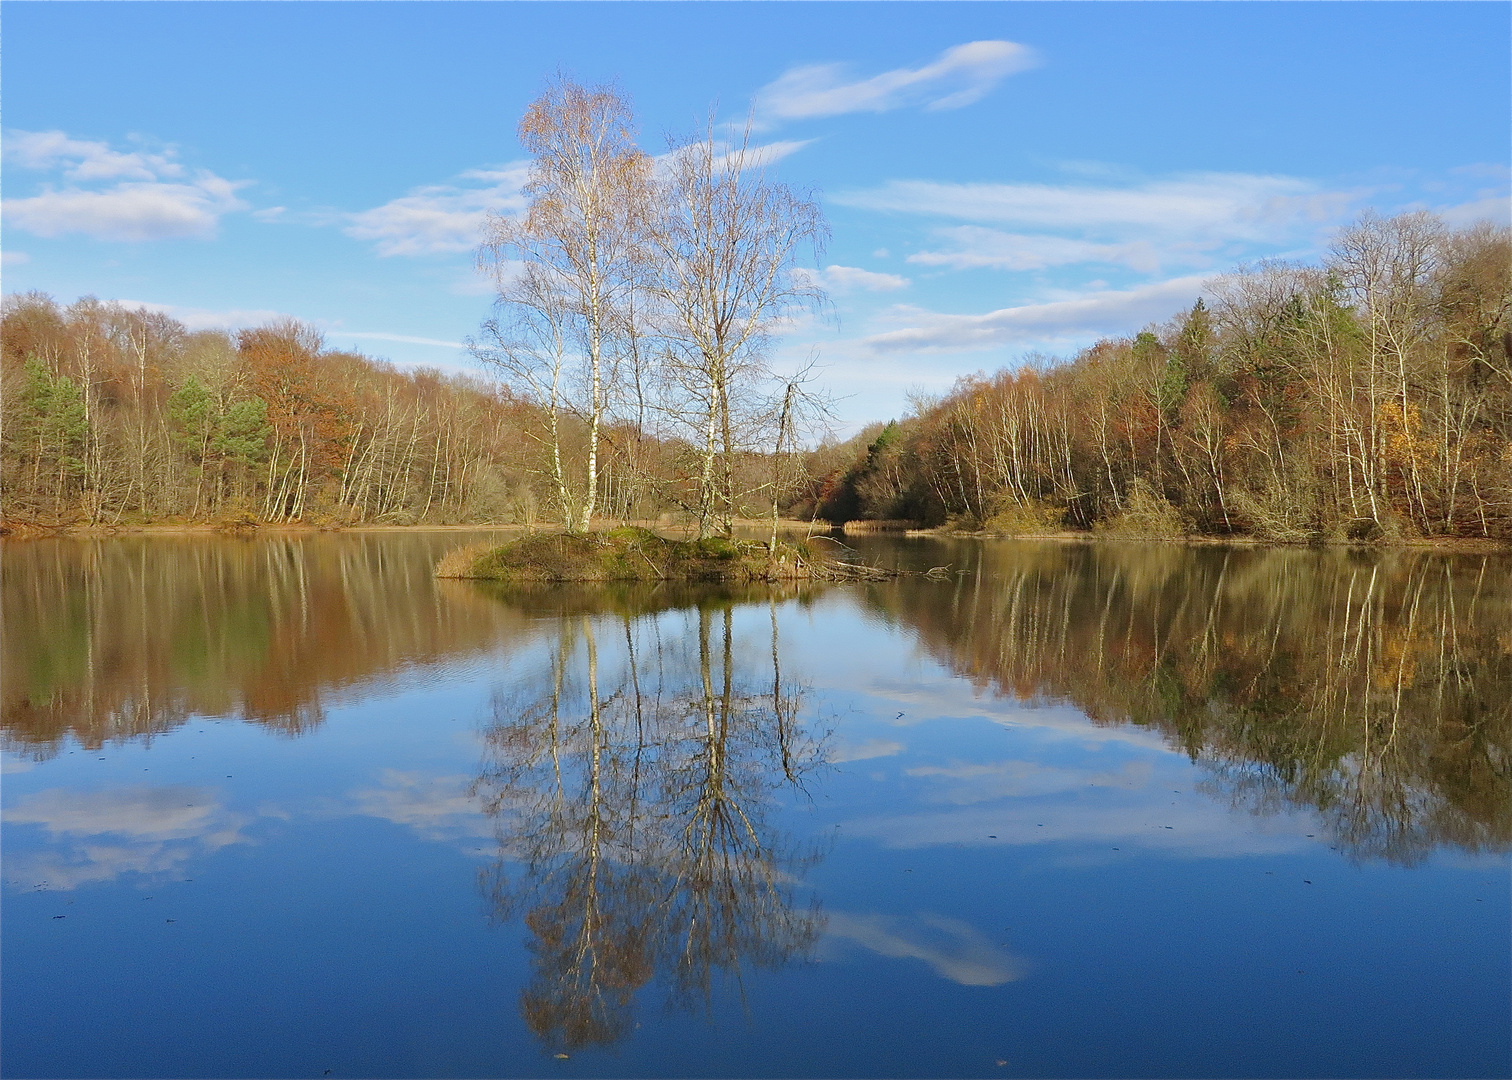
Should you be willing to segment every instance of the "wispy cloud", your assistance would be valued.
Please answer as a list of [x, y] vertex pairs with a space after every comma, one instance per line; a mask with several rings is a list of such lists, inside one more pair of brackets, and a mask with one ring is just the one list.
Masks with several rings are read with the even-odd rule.
[[[123, 298], [114, 302], [127, 309], [142, 309], [167, 315], [183, 324], [189, 331], [219, 330], [230, 331], [261, 326], [297, 317], [289, 313], [271, 309], [232, 309], [218, 310]], [[331, 325], [329, 320], [305, 319], [330, 338], [340, 340], [383, 341], [461, 350], [466, 347], [462, 342], [381, 331], [350, 331]]]
[[1466, 227], [1485, 220], [1499, 225], [1512, 224], [1512, 200], [1505, 191], [1487, 193], [1471, 201], [1437, 208], [1437, 212], [1453, 227]]
[[[714, 133], [715, 152], [710, 165], [715, 171], [724, 171], [738, 164], [742, 168], [764, 168], [776, 163], [814, 143], [818, 139], [788, 140], [776, 140], [766, 143], [749, 143], [742, 122], [732, 122], [720, 126]], [[693, 152], [700, 143], [680, 145], [651, 157], [653, 168], [664, 177], [670, 176], [671, 167], [681, 155]]]
[[9, 878], [17, 885], [67, 890], [92, 882], [109, 881], [129, 872], [150, 875], [177, 874], [188, 861], [230, 845], [250, 842], [241, 832], [252, 818], [225, 810], [213, 790], [177, 785], [164, 787], [90, 791], [54, 788], [24, 798], [3, 814], [6, 823], [38, 825], [48, 833], [50, 846], [40, 851], [25, 850], [7, 856]]
[[427, 840], [447, 842], [492, 835], [492, 825], [476, 799], [468, 794], [469, 780], [466, 776], [449, 776], [385, 769], [382, 775], [382, 786], [351, 792], [357, 814], [382, 819], [411, 829]]
[[457, 184], [423, 186], [376, 208], [349, 215], [345, 234], [359, 240], [373, 242], [380, 256], [419, 256], [467, 251], [478, 245], [484, 220], [489, 211], [519, 211], [526, 205], [522, 189], [528, 178], [529, 166], [525, 163], [513, 163], [499, 168], [470, 170], [459, 175]]
[[1326, 191], [1310, 180], [1278, 175], [1205, 173], [1120, 186], [978, 183], [953, 183], [918, 180], [893, 180], [876, 188], [837, 193], [831, 199], [838, 204], [874, 210], [944, 217], [1034, 229], [1069, 230], [1123, 239], [1136, 231], [1161, 236], [1199, 236], [1212, 239], [1270, 240], [1280, 228], [1337, 221], [1363, 193], [1356, 191]]
[[1061, 236], [1012, 233], [980, 226], [969, 225], [937, 229], [933, 234], [951, 244], [947, 249], [922, 251], [908, 256], [908, 262], [920, 265], [965, 269], [984, 268], [1018, 271], [1038, 270], [1061, 266], [1091, 263], [1118, 264], [1140, 272], [1154, 272], [1160, 261], [1154, 244], [1145, 239], [1124, 243], [1099, 243]]
[[1100, 290], [1071, 298], [1009, 307], [977, 315], [942, 314], [912, 307], [893, 308], [889, 317], [910, 325], [862, 338], [863, 346], [875, 352], [960, 352], [1084, 338], [1088, 335], [1120, 333], [1169, 317], [1192, 302], [1203, 292], [1204, 275], [1190, 275], [1125, 290]]
[[143, 151], [123, 152], [112, 150], [106, 142], [76, 139], [59, 130], [37, 132], [13, 130], [6, 133], [3, 144], [3, 157], [8, 164], [26, 169], [40, 171], [59, 171], [72, 182], [93, 182], [105, 180], [153, 180], [184, 175], [184, 167], [173, 159], [177, 153], [170, 147], [160, 154]]
[[[817, 140], [806, 139], [804, 140], [777, 140], [768, 143], [745, 146], [741, 164], [747, 167], [754, 166], [761, 167], [774, 164], [810, 145]], [[725, 169], [735, 157], [733, 143], [730, 152], [714, 159], [713, 166], [717, 169]], [[657, 159], [658, 163], [671, 155], [662, 155]]]
[[270, 309], [237, 309], [215, 310], [122, 298], [115, 302], [128, 309], [144, 309], [165, 314], [178, 321], [191, 331], [214, 330], [231, 330], [261, 326], [293, 317], [286, 313]]
[[466, 347], [464, 343], [430, 338], [382, 332], [350, 331], [332, 329], [327, 332], [331, 337], [383, 341], [462, 349]]
[[44, 238], [80, 234], [96, 239], [115, 241], [148, 241], [170, 239], [203, 239], [213, 237], [223, 214], [247, 208], [234, 192], [240, 185], [203, 172], [190, 184], [139, 182], [119, 184], [105, 191], [90, 191], [74, 188], [46, 191], [33, 197], [3, 201], [6, 223]]
[[236, 193], [250, 181], [230, 181], [204, 169], [188, 170], [175, 160], [172, 149], [160, 153], [116, 151], [104, 142], [75, 139], [60, 131], [32, 132], [11, 130], [4, 139], [4, 159], [14, 168], [57, 174], [63, 184], [46, 183], [42, 191], [29, 197], [5, 199], [3, 207], [6, 224], [45, 238], [76, 234], [109, 241], [143, 241], [213, 237], [223, 216], [249, 207]]
[[869, 271], [864, 269], [833, 264], [822, 269], [800, 269], [798, 273], [834, 293], [841, 294], [859, 291], [878, 292], [894, 291], [906, 288], [911, 284], [908, 278], [894, 274]]
[[942, 916], [925, 913], [906, 919], [877, 914], [855, 914], [836, 910], [827, 916], [827, 935], [832, 939], [850, 941], [884, 957], [921, 960], [943, 978], [964, 986], [996, 986], [1024, 978], [1029, 969], [1026, 962], [998, 947], [968, 923]]
[[1124, 798], [1090, 801], [1064, 797], [1051, 800], [1028, 799], [1021, 804], [986, 802], [921, 813], [869, 817], [843, 822], [844, 834], [851, 839], [870, 839], [895, 850], [941, 846], [1028, 846], [1056, 844], [1152, 851], [1183, 857], [1224, 859], [1297, 850], [1309, 845], [1305, 832], [1317, 826], [1301, 813], [1238, 821], [1228, 809], [1189, 797], [1179, 805], [1158, 809]]
[[855, 761], [868, 760], [897, 755], [906, 748], [903, 744], [893, 740], [872, 739], [859, 743], [843, 743], [830, 749], [826, 757], [827, 761], [834, 764]]
[[916, 68], [898, 68], [868, 77], [855, 77], [847, 65], [832, 62], [791, 68], [759, 91], [756, 97], [756, 115], [764, 121], [815, 118], [862, 112], [881, 113], [912, 105], [934, 110], [957, 108], [978, 101], [1006, 77], [1036, 66], [1038, 60], [1032, 48], [1006, 40], [985, 40], [950, 47], [931, 62]]
[[1117, 770], [1096, 772], [1079, 769], [1050, 766], [1027, 760], [1009, 760], [993, 762], [956, 762], [946, 766], [921, 766], [906, 770], [908, 776], [925, 778], [942, 784], [936, 801], [967, 805], [1006, 798], [1020, 798], [1083, 789], [1091, 784], [1107, 787], [1138, 788], [1146, 785], [1152, 773], [1150, 763], [1143, 761], [1129, 761]]

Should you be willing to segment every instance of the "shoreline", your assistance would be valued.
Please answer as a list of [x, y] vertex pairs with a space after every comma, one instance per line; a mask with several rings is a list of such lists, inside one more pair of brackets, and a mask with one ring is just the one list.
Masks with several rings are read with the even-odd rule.
[[[530, 526], [515, 524], [420, 524], [398, 525], [364, 523], [344, 524], [304, 522], [229, 524], [206, 522], [166, 522], [103, 524], [92, 525], [81, 523], [40, 524], [34, 522], [0, 521], [0, 543], [7, 540], [141, 536], [202, 536], [247, 537], [259, 535], [303, 535], [337, 533], [432, 533], [492, 532], [523, 535], [563, 532], [558, 524]], [[659, 521], [637, 520], [626, 522], [615, 519], [597, 519], [589, 532], [602, 532], [629, 526], [667, 532], [693, 533], [693, 526]], [[785, 535], [797, 532], [827, 534], [834, 530], [827, 524], [818, 528], [812, 522], [780, 518], [777, 531]], [[771, 530], [771, 519], [735, 519], [734, 528]]]
[[[407, 534], [412, 533], [495, 533], [520, 536], [561, 531], [556, 525], [542, 527], [513, 524], [417, 525], [284, 523], [229, 526], [211, 523], [170, 522], [109, 525], [66, 524], [44, 525], [28, 522], [4, 522], [0, 524], [0, 542], [47, 539], [92, 539], [134, 537], [206, 537], [249, 538], [261, 535], [294, 536], [341, 533]], [[843, 533], [847, 538], [892, 537], [908, 539], [956, 539], [1084, 543], [1156, 543], [1195, 546], [1229, 546], [1278, 549], [1333, 548], [1373, 551], [1408, 549], [1467, 553], [1512, 552], [1512, 541], [1474, 537], [1434, 537], [1371, 541], [1335, 540], [1284, 542], [1236, 536], [1139, 537], [1068, 531], [1029, 533], [912, 528]], [[842, 528], [793, 519], [781, 519], [777, 530], [783, 534], [801, 533], [819, 535], [842, 533]], [[627, 524], [660, 532], [691, 534], [691, 527], [657, 521], [635, 521]], [[770, 519], [736, 519], [735, 528], [770, 530]], [[596, 521], [592, 533], [623, 527], [626, 523], [615, 521]]]
[[1369, 551], [1413, 549], [1471, 553], [1496, 552], [1512, 552], [1512, 541], [1477, 537], [1424, 537], [1374, 541], [1346, 540], [1286, 541], [1266, 540], [1242, 536], [1215, 537], [1198, 535], [1170, 537], [1121, 535], [1104, 533], [1062, 531], [1041, 533], [1009, 533], [989, 531], [962, 531], [942, 529], [912, 529], [901, 532], [875, 532], [859, 534], [865, 536], [901, 535], [910, 539], [931, 539], [1018, 540], [1042, 542], [1083, 543], [1153, 543], [1211, 547], [1236, 547], [1282, 549], [1347, 549]]

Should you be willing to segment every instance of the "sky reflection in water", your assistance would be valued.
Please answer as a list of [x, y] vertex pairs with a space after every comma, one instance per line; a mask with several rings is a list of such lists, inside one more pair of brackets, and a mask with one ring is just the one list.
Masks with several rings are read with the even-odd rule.
[[430, 579], [433, 559], [467, 537], [354, 535], [250, 540], [169, 539], [8, 543], [4, 557], [4, 1074], [12, 1076], [524, 1075], [1493, 1076], [1508, 1072], [1512, 566], [1506, 557], [1106, 546], [873, 541], [873, 557], [952, 568], [951, 580], [800, 590], [510, 590]]

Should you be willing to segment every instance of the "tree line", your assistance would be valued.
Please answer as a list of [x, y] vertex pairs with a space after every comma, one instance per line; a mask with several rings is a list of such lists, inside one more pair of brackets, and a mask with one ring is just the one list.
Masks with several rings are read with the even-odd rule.
[[407, 370], [361, 355], [327, 348], [314, 329], [290, 320], [239, 332], [191, 331], [167, 315], [86, 298], [66, 307], [39, 293], [6, 297], [0, 343], [3, 354], [2, 515], [8, 524], [116, 524], [174, 520], [248, 522], [452, 522], [532, 519], [536, 503], [518, 456], [526, 407], [480, 378]]
[[815, 455], [813, 482], [796, 510], [835, 520], [896, 519], [1025, 533], [1065, 528], [1102, 530], [1130, 535], [1243, 534], [1278, 541], [1419, 536], [1512, 537], [1512, 241], [1505, 227], [1450, 228], [1432, 213], [1416, 212], [1385, 219], [1369, 213], [1341, 232], [1319, 266], [1266, 262], [1217, 278], [1187, 312], [1128, 338], [1104, 340], [1068, 359], [1032, 358], [1017, 369], [966, 378], [939, 398], [919, 400], [911, 417], [864, 431], [842, 454]]
[[1022, 533], [1077, 529], [1129, 535], [1246, 535], [1280, 541], [1448, 536], [1512, 538], [1512, 240], [1504, 227], [1451, 228], [1429, 212], [1362, 219], [1342, 230], [1319, 266], [1266, 262], [1221, 276], [1178, 318], [1061, 358], [1030, 356], [1017, 369], [976, 376], [845, 443], [814, 446], [829, 413], [810, 369], [779, 377], [768, 364], [772, 343], [800, 312], [824, 310], [828, 300], [804, 267], [820, 253], [828, 231], [816, 198], [769, 177], [760, 149], [712, 124], [653, 157], [637, 146], [634, 113], [621, 92], [557, 78], [526, 111], [517, 134], [532, 158], [524, 212], [487, 219], [478, 260], [495, 284], [495, 308], [469, 343], [479, 377], [402, 370], [380, 360], [326, 347], [315, 329], [289, 320], [237, 332], [191, 331], [165, 314], [87, 299], [65, 307], [38, 293], [7, 296], [0, 331], [0, 519], [12, 524], [119, 524], [167, 520], [344, 523], [555, 523], [580, 532], [596, 519], [645, 520], [667, 515], [726, 536], [741, 518], [893, 519]]
[[468, 345], [487, 378], [402, 371], [382, 361], [325, 347], [318, 331], [292, 320], [238, 332], [192, 332], [165, 314], [87, 299], [65, 307], [36, 292], [6, 298], [3, 327], [3, 515], [7, 522], [121, 524], [174, 518], [274, 522], [535, 522], [539, 517], [582, 531], [597, 517], [640, 518], [673, 511], [696, 523], [700, 534], [729, 533], [742, 513], [774, 509], [791, 485], [803, 420], [817, 400], [798, 379], [776, 380], [765, 364], [770, 339], [799, 307], [822, 305], [824, 297], [800, 265], [825, 239], [825, 223], [815, 200], [767, 177], [759, 150], [715, 132], [674, 142], [659, 160], [638, 149], [630, 105], [617, 90], [558, 79], [527, 109], [518, 134], [533, 159], [524, 214], [489, 218], [478, 258], [497, 286], [495, 311]]

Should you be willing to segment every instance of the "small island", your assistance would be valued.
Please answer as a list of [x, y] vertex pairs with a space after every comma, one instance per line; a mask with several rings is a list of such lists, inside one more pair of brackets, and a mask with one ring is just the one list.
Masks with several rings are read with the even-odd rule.
[[477, 544], [454, 549], [440, 560], [436, 573], [439, 578], [486, 580], [516, 583], [624, 582], [629, 581], [738, 583], [819, 580], [883, 579], [899, 576], [901, 571], [851, 561], [851, 550], [838, 545], [834, 555], [819, 552], [810, 540], [748, 541], [719, 536], [684, 540], [666, 538], [648, 529], [629, 526], [597, 533], [563, 532], [532, 534], [502, 545]]

